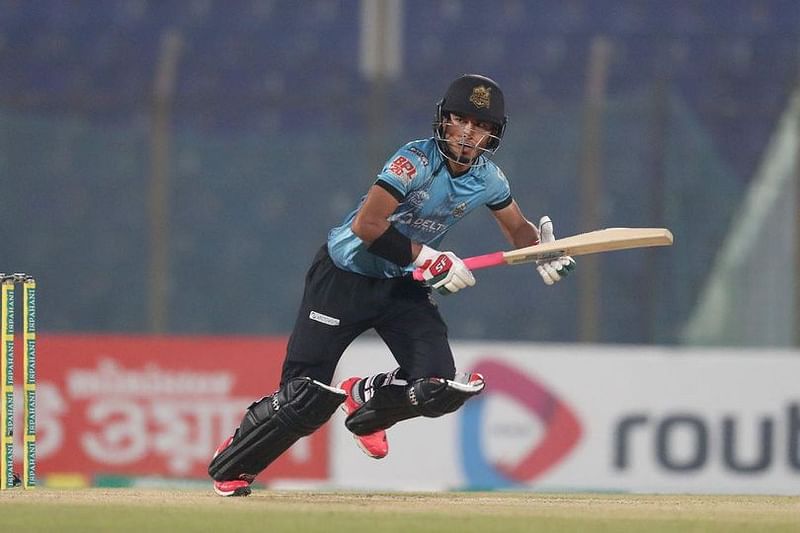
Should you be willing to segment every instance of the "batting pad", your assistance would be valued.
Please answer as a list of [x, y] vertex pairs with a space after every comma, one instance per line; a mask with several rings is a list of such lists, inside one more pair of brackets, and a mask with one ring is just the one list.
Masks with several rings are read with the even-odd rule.
[[217, 481], [241, 479], [251, 481], [300, 438], [312, 433], [326, 422], [346, 398], [346, 391], [320, 383], [310, 378], [295, 378], [274, 394], [255, 402], [249, 407], [231, 444], [211, 460], [208, 471], [210, 476]]

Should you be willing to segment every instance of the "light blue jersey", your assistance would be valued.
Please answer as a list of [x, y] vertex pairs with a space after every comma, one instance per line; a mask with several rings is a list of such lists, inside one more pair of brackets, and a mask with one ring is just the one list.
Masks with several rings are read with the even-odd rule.
[[[445, 161], [439, 152], [433, 139], [411, 141], [397, 151], [388, 161], [378, 176], [376, 183], [392, 194], [400, 203], [389, 220], [398, 230], [412, 240], [438, 249], [445, 234], [453, 225], [471, 211], [481, 206], [486, 206], [492, 209], [500, 209], [510, 204], [512, 199], [508, 181], [498, 166], [491, 161], [484, 165], [471, 168], [467, 173], [455, 178], [450, 174]], [[358, 207], [347, 216], [342, 225], [331, 229], [328, 238], [328, 251], [335, 265], [341, 269], [376, 278], [389, 278], [402, 276], [413, 270], [413, 265], [403, 268], [367, 251], [368, 245], [353, 233], [350, 225], [367, 196], [361, 199]]]

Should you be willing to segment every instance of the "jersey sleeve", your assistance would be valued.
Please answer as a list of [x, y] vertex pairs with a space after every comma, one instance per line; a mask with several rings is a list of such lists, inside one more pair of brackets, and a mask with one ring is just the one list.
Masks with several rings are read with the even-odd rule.
[[486, 206], [492, 210], [499, 210], [504, 208], [511, 204], [513, 200], [508, 180], [502, 171], [499, 167], [494, 166], [495, 172], [492, 173], [492, 179], [488, 181]]
[[413, 188], [413, 182], [419, 182], [429, 171], [427, 161], [423, 161], [424, 152], [410, 143], [397, 151], [386, 163], [378, 176], [375, 184], [387, 190], [398, 202], [402, 202], [406, 196]]

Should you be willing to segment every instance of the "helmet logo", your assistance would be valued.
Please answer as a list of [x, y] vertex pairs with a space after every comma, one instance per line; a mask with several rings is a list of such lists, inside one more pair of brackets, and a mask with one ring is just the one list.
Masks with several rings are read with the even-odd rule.
[[468, 100], [478, 108], [489, 108], [491, 103], [491, 88], [481, 85], [479, 85], [473, 88], [471, 95]]

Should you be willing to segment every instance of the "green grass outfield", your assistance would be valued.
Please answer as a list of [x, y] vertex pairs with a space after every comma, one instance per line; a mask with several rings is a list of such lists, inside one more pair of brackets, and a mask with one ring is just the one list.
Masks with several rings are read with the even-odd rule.
[[744, 496], [508, 493], [390, 493], [277, 491], [257, 490], [249, 498], [219, 498], [208, 490], [92, 489], [59, 490], [38, 488], [31, 491], [16, 489], [0, 493], [0, 520], [4, 531], [69, 533], [74, 532], [130, 532], [145, 533], [187, 531], [232, 532], [361, 532], [372, 533], [395, 532], [410, 533], [425, 532], [448, 533], [525, 531], [593, 533], [598, 532], [800, 532], [800, 496]]

